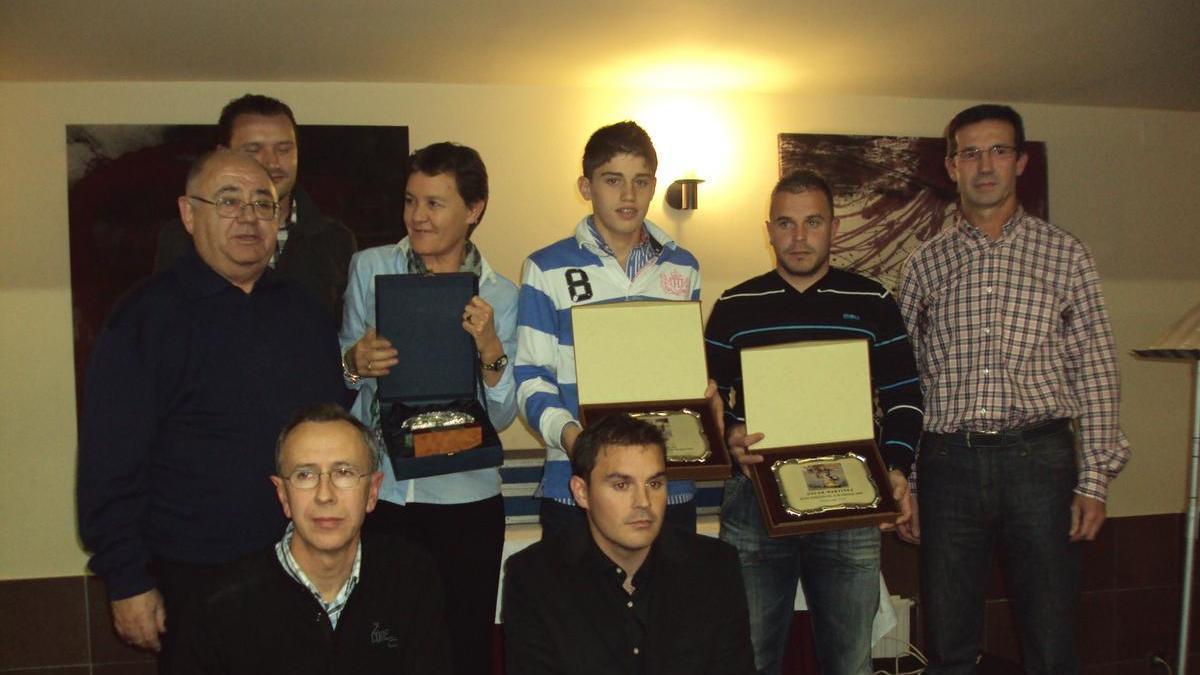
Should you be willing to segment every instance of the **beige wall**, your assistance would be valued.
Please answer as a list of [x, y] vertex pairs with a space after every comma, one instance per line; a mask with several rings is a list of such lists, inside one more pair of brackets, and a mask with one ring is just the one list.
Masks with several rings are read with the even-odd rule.
[[[303, 123], [409, 124], [413, 148], [445, 138], [476, 146], [492, 172], [492, 201], [476, 240], [496, 267], [515, 281], [525, 254], [566, 234], [586, 208], [573, 189], [583, 143], [594, 127], [629, 116], [642, 121], [655, 137], [662, 160], [660, 187], [689, 170], [702, 178], [700, 211], [685, 215], [666, 213], [660, 199], [649, 215], [695, 253], [703, 265], [706, 309], [721, 290], [772, 265], [761, 230], [766, 193], [777, 174], [776, 133], [783, 132], [936, 135], [950, 115], [970, 102], [879, 98], [840, 98], [471, 86], [334, 84], [92, 83], [25, 84], [0, 84], [0, 436], [0, 579], [79, 574], [86, 562], [75, 535], [73, 508], [75, 436], [64, 125], [74, 123], [212, 123], [222, 103], [248, 90], [273, 94], [290, 102]], [[1200, 242], [1186, 196], [1196, 190], [1195, 161], [1200, 142], [1200, 114], [1023, 105], [1030, 136], [1049, 144], [1051, 218], [1089, 241], [1097, 256], [1114, 322], [1124, 379], [1124, 426], [1135, 448], [1134, 459], [1114, 488], [1109, 513], [1124, 516], [1182, 511], [1185, 488], [1191, 377], [1185, 364], [1137, 362], [1127, 352], [1157, 336], [1163, 327], [1200, 298], [1200, 272], [1194, 262]], [[507, 447], [530, 447], [535, 440], [523, 429], [506, 433]]]

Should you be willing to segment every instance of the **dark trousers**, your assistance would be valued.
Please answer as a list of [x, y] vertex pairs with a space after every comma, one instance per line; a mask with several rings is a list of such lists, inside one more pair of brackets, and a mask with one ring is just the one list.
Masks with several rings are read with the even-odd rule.
[[[539, 508], [539, 516], [543, 538], [554, 536], [586, 522], [587, 517], [583, 509], [575, 505], [570, 505], [543, 498]], [[692, 533], [696, 532], [697, 510], [694, 499], [680, 504], [667, 506], [664, 521], [665, 526], [681, 527]]]
[[176, 670], [175, 661], [182, 656], [177, 649], [177, 639], [182, 629], [192, 618], [207, 589], [224, 566], [169, 561], [159, 558], [152, 561], [151, 570], [156, 579], [157, 588], [163, 598], [167, 630], [160, 638], [162, 649], [158, 656], [158, 672], [162, 675], [168, 675]]
[[994, 543], [1000, 543], [1007, 585], [1014, 597], [1024, 669], [1031, 675], [1071, 675], [1080, 671], [1074, 640], [1080, 587], [1080, 546], [1069, 542], [1070, 512], [1077, 475], [1073, 433], [1065, 426], [1045, 435], [992, 446], [971, 445], [960, 435], [925, 434], [918, 457], [919, 513], [922, 536], [920, 555], [921, 583], [926, 600], [930, 675], [975, 673], [975, 661], [981, 646], [985, 600]]
[[367, 516], [363, 529], [400, 536], [424, 547], [432, 555], [445, 590], [445, 613], [453, 654], [456, 675], [486, 675], [492, 672], [492, 643], [495, 619], [495, 609], [505, 528], [503, 499], [500, 495], [477, 502], [450, 505], [413, 503], [401, 506], [380, 499], [375, 510]]

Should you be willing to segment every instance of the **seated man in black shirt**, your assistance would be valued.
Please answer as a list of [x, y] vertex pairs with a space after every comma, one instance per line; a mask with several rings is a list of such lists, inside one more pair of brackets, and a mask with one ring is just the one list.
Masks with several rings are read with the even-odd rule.
[[578, 674], [754, 674], [747, 609], [736, 552], [727, 544], [677, 528], [662, 528], [667, 499], [664, 438], [656, 427], [617, 413], [585, 428], [574, 445], [570, 486], [574, 500], [587, 512], [587, 524], [544, 539], [510, 558], [505, 579], [503, 612], [508, 672], [524, 675], [547, 673]]
[[410, 544], [378, 535], [364, 541], [360, 534], [363, 519], [375, 506], [382, 477], [371, 431], [335, 404], [319, 404], [300, 411], [281, 433], [276, 450], [276, 475], [271, 477], [285, 515], [292, 521], [276, 546], [230, 565], [203, 600], [179, 640], [177, 673], [270, 673], [437, 674], [451, 671], [440, 584], [428, 554]]

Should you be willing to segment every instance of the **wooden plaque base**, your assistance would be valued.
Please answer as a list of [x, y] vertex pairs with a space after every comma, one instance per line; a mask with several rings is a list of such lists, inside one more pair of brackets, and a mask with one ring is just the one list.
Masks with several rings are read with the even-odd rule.
[[436, 455], [452, 454], [461, 451], [473, 449], [481, 446], [483, 435], [481, 426], [477, 423], [449, 428], [426, 430], [413, 432], [413, 456], [418, 458]]
[[[892, 489], [885, 465], [873, 440], [787, 448], [774, 448], [755, 452], [765, 457], [763, 462], [750, 465], [752, 480], [768, 535], [773, 538], [823, 531], [869, 526], [895, 520], [899, 515], [899, 508], [892, 494]], [[855, 508], [829, 510], [823, 513], [798, 516], [788, 511], [783, 503], [780, 487], [771, 468], [775, 461], [796, 458], [813, 458], [850, 453], [863, 456], [880, 497], [878, 506], [869, 509]]]

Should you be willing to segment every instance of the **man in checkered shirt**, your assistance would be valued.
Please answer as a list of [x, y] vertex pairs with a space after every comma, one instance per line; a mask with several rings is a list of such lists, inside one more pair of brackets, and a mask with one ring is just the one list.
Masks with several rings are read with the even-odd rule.
[[1118, 425], [1119, 386], [1113, 338], [1094, 262], [1088, 249], [1073, 235], [1025, 212], [1017, 201], [1016, 182], [1027, 164], [1022, 118], [1008, 106], [978, 105], [958, 113], [946, 127], [946, 168], [960, 193], [960, 212], [953, 225], [922, 245], [907, 262], [897, 296], [916, 355], [926, 405], [925, 428], [914, 475], [919, 499], [911, 521], [900, 528], [902, 538], [921, 545], [921, 582], [926, 598], [930, 656], [929, 675], [973, 673], [982, 637], [984, 600], [994, 542], [1001, 546], [1008, 585], [1015, 597], [1025, 672], [1061, 675], [1079, 672], [1074, 633], [1080, 589], [1080, 541], [1094, 539], [1104, 522], [1107, 487], [1129, 458], [1129, 446]]

